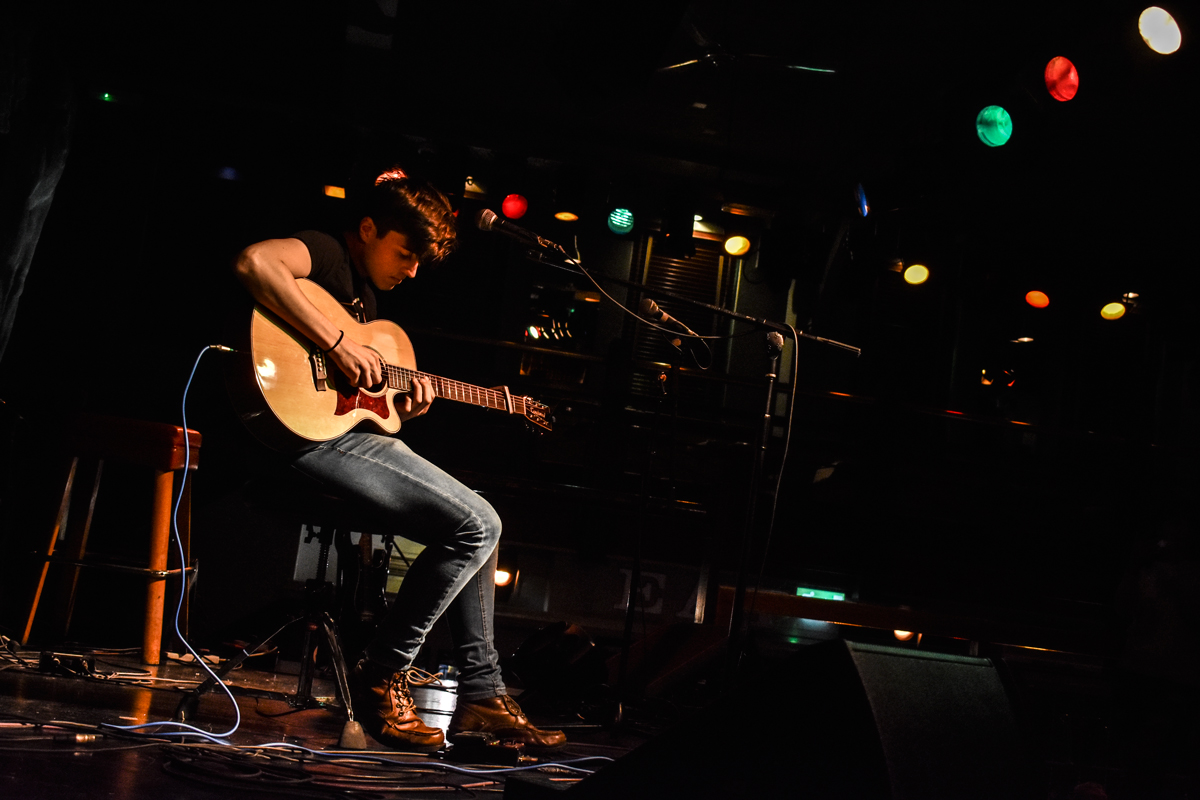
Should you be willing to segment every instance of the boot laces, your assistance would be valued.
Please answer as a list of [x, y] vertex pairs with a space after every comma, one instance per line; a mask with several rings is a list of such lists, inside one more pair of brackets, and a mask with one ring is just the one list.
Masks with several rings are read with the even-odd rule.
[[418, 687], [436, 683], [440, 684], [441, 673], [432, 674], [414, 667], [394, 673], [390, 688], [392, 695], [398, 707], [403, 713], [415, 707], [415, 702], [411, 693], [412, 687]]

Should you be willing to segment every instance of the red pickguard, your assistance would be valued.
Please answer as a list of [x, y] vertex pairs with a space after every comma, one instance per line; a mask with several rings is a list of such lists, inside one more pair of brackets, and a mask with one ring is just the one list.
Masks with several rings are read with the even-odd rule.
[[386, 395], [374, 396], [366, 394], [357, 389], [352, 396], [339, 391], [338, 399], [334, 415], [341, 416], [359, 408], [373, 412], [383, 419], [389, 419], [390, 411], [387, 401]]

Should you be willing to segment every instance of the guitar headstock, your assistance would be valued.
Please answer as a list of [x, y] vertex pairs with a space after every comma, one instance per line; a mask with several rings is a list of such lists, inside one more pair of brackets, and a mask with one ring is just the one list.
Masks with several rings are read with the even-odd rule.
[[524, 408], [523, 416], [532, 429], [539, 433], [552, 432], [554, 419], [549, 407], [528, 397], [524, 397], [522, 404]]

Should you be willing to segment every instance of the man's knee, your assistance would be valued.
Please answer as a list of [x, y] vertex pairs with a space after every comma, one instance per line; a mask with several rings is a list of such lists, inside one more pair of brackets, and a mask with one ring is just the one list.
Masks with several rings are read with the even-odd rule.
[[477, 512], [481, 525], [481, 530], [485, 541], [484, 546], [494, 547], [499, 540], [502, 530], [502, 522], [498, 514], [490, 504], [481, 501], [482, 508]]
[[501, 519], [493, 507], [483, 498], [476, 495], [471, 507], [472, 514], [471, 521], [473, 543], [481, 549], [492, 550], [497, 544], [501, 534], [502, 526]]

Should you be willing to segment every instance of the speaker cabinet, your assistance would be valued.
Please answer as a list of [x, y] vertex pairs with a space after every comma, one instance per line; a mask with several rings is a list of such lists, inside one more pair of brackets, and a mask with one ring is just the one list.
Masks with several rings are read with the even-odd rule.
[[1028, 762], [1004, 689], [990, 660], [841, 642], [807, 646], [775, 674], [742, 681], [720, 701], [686, 723], [639, 748], [564, 791], [535, 775], [513, 776], [506, 784], [505, 798], [566, 797], [572, 799], [678, 797], [701, 798], [763, 797], [922, 800], [965, 798], [995, 800], [1031, 797]]

